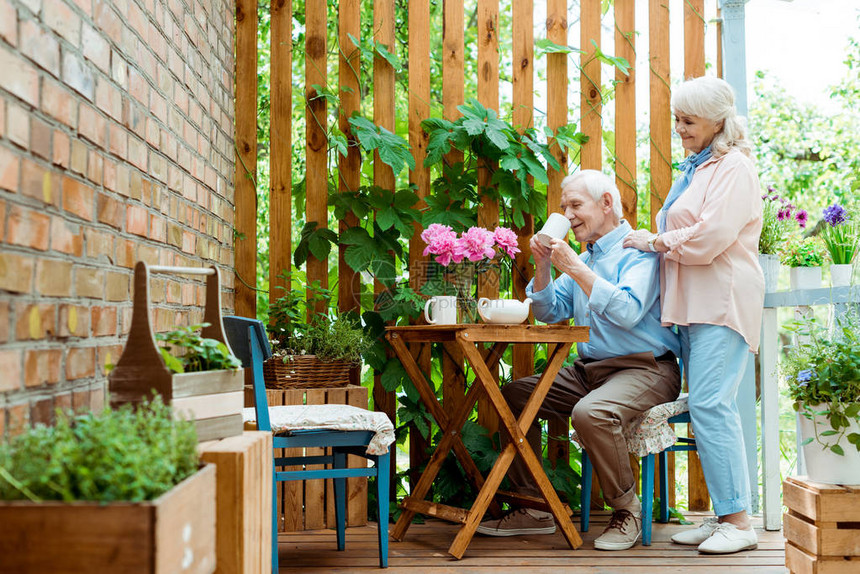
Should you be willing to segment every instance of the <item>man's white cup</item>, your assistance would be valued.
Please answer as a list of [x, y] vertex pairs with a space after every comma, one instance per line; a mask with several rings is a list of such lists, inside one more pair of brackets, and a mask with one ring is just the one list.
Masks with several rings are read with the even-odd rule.
[[[432, 325], [452, 325], [457, 324], [457, 296], [433, 296], [425, 302], [424, 314], [426, 321]], [[431, 318], [431, 308], [433, 316]]]
[[565, 239], [570, 229], [570, 221], [562, 214], [555, 212], [550, 214], [541, 230], [536, 234], [539, 242], [546, 247], [550, 247], [552, 239]]

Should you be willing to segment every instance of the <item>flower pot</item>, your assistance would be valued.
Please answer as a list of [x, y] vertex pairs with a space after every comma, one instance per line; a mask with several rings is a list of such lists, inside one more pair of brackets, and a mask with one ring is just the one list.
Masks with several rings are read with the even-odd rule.
[[792, 267], [790, 270], [790, 284], [792, 290], [804, 290], [820, 288], [822, 282], [821, 267]]
[[831, 280], [831, 286], [835, 287], [842, 286], [846, 286], [851, 284], [853, 266], [850, 264], [834, 264], [830, 266]]
[[765, 292], [768, 293], [773, 292], [778, 290], [778, 281], [780, 266], [780, 261], [778, 255], [768, 254], [759, 254], [759, 263], [764, 276], [765, 286]]
[[26, 501], [0, 502], [0, 572], [63, 573], [82, 572], [93, 573], [170, 574], [174, 573], [207, 574], [214, 572], [216, 567], [215, 486], [215, 465], [207, 465], [155, 500], [140, 503], [120, 502], [109, 503], [48, 501], [37, 503]]
[[[849, 443], [847, 439], [847, 434], [860, 432], [860, 425], [855, 421], [849, 421], [849, 428], [838, 442], [845, 454], [840, 455], [833, 452], [816, 439], [816, 427], [819, 434], [832, 428], [825, 415], [814, 415], [812, 420], [805, 417], [802, 410], [799, 417], [801, 438], [805, 440], [812, 437], [811, 443], [803, 445], [803, 451], [808, 476], [813, 481], [831, 484], [856, 484], [860, 479], [860, 453], [853, 444]], [[827, 409], [826, 403], [809, 407], [815, 411], [821, 411]], [[820, 437], [828, 444], [835, 444], [834, 437]]]

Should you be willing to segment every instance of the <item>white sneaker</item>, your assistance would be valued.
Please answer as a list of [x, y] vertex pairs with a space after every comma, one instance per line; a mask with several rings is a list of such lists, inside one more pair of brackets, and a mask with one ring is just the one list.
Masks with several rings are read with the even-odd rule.
[[672, 535], [671, 540], [675, 543], [685, 545], [693, 545], [698, 546], [710, 537], [716, 529], [719, 523], [717, 517], [707, 517], [704, 521], [698, 528], [686, 530]]
[[738, 528], [733, 524], [725, 522], [719, 524], [709, 538], [702, 542], [698, 547], [699, 552], [709, 554], [724, 554], [733, 553], [745, 550], [757, 549], [757, 535], [753, 529], [747, 530], [743, 530]]

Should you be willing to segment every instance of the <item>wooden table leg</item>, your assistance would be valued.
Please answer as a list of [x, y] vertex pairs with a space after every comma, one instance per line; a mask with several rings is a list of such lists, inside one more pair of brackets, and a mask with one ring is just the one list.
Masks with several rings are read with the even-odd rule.
[[540, 463], [525, 438], [525, 432], [531, 424], [539, 409], [570, 348], [570, 343], [558, 346], [553, 352], [546, 369], [537, 384], [519, 419], [515, 419], [476, 346], [465, 338], [458, 336], [458, 340], [476, 375], [475, 385], [481, 383], [502, 423], [511, 436], [512, 442], [505, 448], [494, 466], [470, 511], [467, 521], [460, 530], [448, 552], [458, 559], [462, 557], [489, 503], [493, 498], [516, 453], [522, 456], [529, 471], [559, 524], [571, 548], [575, 549], [583, 543], [544, 472]]
[[[453, 449], [468, 477], [478, 490], [483, 487], [484, 480], [461, 440], [460, 430], [483, 388], [475, 383], [469, 390], [464, 401], [455, 412], [453, 417], [449, 419], [439, 403], [412, 355], [402, 340], [394, 334], [388, 338], [431, 415], [440, 427], [443, 437], [433, 454], [410, 497], [422, 501], [427, 494], [449, 451]], [[405, 508], [391, 533], [392, 540], [402, 540], [414, 517], [415, 512]], [[499, 512], [498, 506], [494, 503], [494, 511]]]
[[[439, 426], [442, 431], [442, 437], [409, 498], [423, 500], [429, 491], [433, 481], [440, 470], [448, 454], [457, 442], [463, 444], [459, 431], [476, 401], [480, 389], [480, 385], [473, 385], [466, 397], [465, 401], [461, 404], [452, 419]], [[391, 539], [401, 541], [415, 514], [414, 511], [404, 508], [391, 533]]]
[[[444, 433], [450, 428], [459, 431], [465, 419], [455, 426], [450, 422], [446, 412], [461, 412], [457, 409], [443, 410], [437, 400], [433, 391], [424, 377], [413, 356], [401, 339], [394, 333], [389, 340], [416, 388], [423, 402], [432, 416]], [[481, 488], [483, 484], [483, 477], [460, 438], [453, 443], [453, 449], [465, 472], [477, 489]], [[501, 343], [494, 346], [498, 358], [502, 354], [508, 343]], [[467, 407], [463, 416], [467, 417], [474, 402]], [[474, 392], [481, 392], [480, 384], [478, 385]], [[500, 511], [497, 505], [494, 505], [494, 511]]]

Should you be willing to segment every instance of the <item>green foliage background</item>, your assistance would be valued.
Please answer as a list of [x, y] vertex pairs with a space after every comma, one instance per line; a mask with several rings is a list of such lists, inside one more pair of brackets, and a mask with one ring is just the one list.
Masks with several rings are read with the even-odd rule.
[[[845, 78], [830, 90], [836, 112], [828, 112], [800, 103], [764, 73], [757, 73], [753, 89], [749, 92], [749, 129], [763, 188], [769, 185], [794, 204], [810, 212], [810, 232], [825, 206], [835, 201], [854, 204], [860, 184], [860, 149], [856, 135], [860, 132], [860, 45], [855, 37], [846, 47]], [[300, 262], [310, 253], [327, 251], [329, 259], [329, 285], [336, 294], [337, 269], [334, 233], [324, 238], [305, 219], [305, 177], [304, 24], [305, 0], [293, 0], [293, 102], [292, 106], [293, 246], [298, 246]], [[377, 201], [395, 208], [386, 220], [398, 234], [384, 235], [389, 230], [367, 226], [339, 239], [350, 243], [355, 264], [378, 275], [382, 264], [373, 261], [373, 245], [388, 236], [395, 257], [384, 280], [395, 284], [404, 278], [405, 269], [398, 267], [397, 258], [405, 257], [407, 230], [410, 226], [408, 170], [400, 170], [394, 192], [366, 188], [353, 197], [332, 195], [328, 227], [337, 230], [337, 220], [343, 213]], [[265, 320], [268, 313], [269, 247], [267, 233], [269, 218], [270, 36], [269, 4], [260, 4], [258, 51], [258, 154], [257, 177], [258, 209], [258, 315]], [[408, 78], [408, 0], [396, 0], [396, 46], [382, 46], [365, 39], [373, 37], [373, 2], [361, 2], [361, 117], [373, 117], [372, 65], [374, 57], [384, 57], [396, 70], [395, 104], [397, 121], [393, 135], [407, 140]], [[403, 444], [410, 424], [425, 436], [434, 435], [417, 395], [398, 362], [386, 360], [378, 350], [370, 353], [365, 362], [377, 365], [386, 361], [381, 380], [386, 389], [398, 391], [398, 441]], [[353, 48], [337, 46], [337, 0], [328, 0], [328, 87], [319, 92], [327, 101], [330, 149], [329, 158], [329, 190], [337, 191], [337, 161], [346, 141], [337, 128], [338, 99], [337, 74], [339, 50]], [[650, 228], [649, 137], [647, 122], [637, 128], [637, 209], [638, 226]], [[467, 98], [477, 93], [477, 0], [465, 1], [465, 91]], [[536, 29], [535, 73], [537, 87], [545, 80], [545, 53], [566, 53], [570, 56], [571, 83], [578, 82], [579, 54], [575, 46], [558, 46], [542, 38]], [[441, 26], [431, 26], [431, 119], [442, 117]], [[393, 292], [389, 317], [364, 317], [372, 336], [382, 334], [382, 320], [397, 320], [413, 313], [421, 296], [406, 289]], [[500, 34], [500, 79], [502, 86], [511, 82], [510, 34]], [[608, 130], [602, 135], [605, 171], [612, 173], [615, 167], [614, 132]], [[610, 126], [615, 82], [603, 81], [604, 125]], [[511, 30], [511, 0], [500, 0], [499, 29]], [[513, 114], [508, 90], [502, 88], [499, 118], [509, 122]], [[305, 289], [304, 269], [295, 265], [289, 270], [293, 289]], [[610, 56], [601, 53], [605, 79], [614, 77], [611, 66], [623, 67]], [[430, 0], [431, 22], [441, 22], [443, 0]], [[440, 162], [432, 167], [437, 192], [446, 183]], [[541, 133], [547, 120], [542, 110], [535, 109], [532, 126]], [[372, 182], [372, 162], [365, 159], [362, 165], [362, 181]], [[373, 305], [369, 281], [364, 281], [363, 307]], [[502, 363], [502, 381], [510, 378], [510, 355]], [[569, 118], [579, 118], [578, 98], [572, 98]], [[546, 184], [538, 178], [534, 188], [538, 195], [546, 198]], [[682, 146], [673, 142], [673, 162], [683, 159]], [[570, 148], [570, 165], [578, 164], [578, 151], [575, 145]], [[440, 389], [441, 373], [434, 370], [431, 379], [435, 388]], [[464, 170], [447, 173], [448, 178], [469, 177]], [[574, 460], [568, 472], [577, 477], [578, 461]], [[473, 441], [469, 446], [475, 453], [485, 446]], [[536, 358], [539, 371], [545, 356], [541, 351]], [[372, 385], [371, 374], [366, 371], [364, 384]], [[373, 130], [372, 122], [355, 129]], [[606, 1], [603, 12], [609, 9], [612, 1]]]

